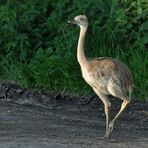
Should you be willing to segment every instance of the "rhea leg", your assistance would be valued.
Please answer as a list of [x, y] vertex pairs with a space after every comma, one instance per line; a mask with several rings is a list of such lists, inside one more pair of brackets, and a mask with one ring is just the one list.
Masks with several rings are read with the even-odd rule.
[[108, 138], [112, 132], [113, 130], [115, 121], [116, 121], [125, 109], [130, 102], [130, 98], [125, 97], [125, 95], [122, 91], [119, 86], [115, 85], [117, 86], [114, 85], [114, 88], [111, 84], [110, 86], [112, 87], [108, 87], [108, 90], [110, 93], [111, 94], [114, 96], [119, 98], [123, 100], [123, 104], [122, 102], [120, 109], [116, 115], [113, 119], [109, 124], [108, 131], [106, 137]]
[[114, 118], [109, 124], [108, 131], [106, 137], [108, 138], [112, 132], [113, 130], [115, 121], [116, 121], [123, 112], [127, 106], [130, 102], [129, 100], [125, 99], [124, 100], [119, 111]]
[[102, 101], [104, 105], [104, 110], [106, 117], [106, 131], [105, 138], [107, 136], [108, 132], [109, 125], [110, 119], [110, 113], [109, 115], [110, 111], [111, 104], [107, 97], [107, 95], [101, 93], [95, 88], [93, 88], [95, 92], [100, 98]]
[[106, 132], [105, 137], [107, 135], [109, 126], [110, 118], [110, 113], [109, 115], [110, 111], [110, 106], [106, 106], [105, 104], [104, 109], [106, 117]]

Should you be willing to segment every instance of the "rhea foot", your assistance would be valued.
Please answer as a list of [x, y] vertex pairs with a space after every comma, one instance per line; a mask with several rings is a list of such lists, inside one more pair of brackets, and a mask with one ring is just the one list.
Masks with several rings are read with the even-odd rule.
[[106, 133], [104, 137], [101, 138], [105, 140], [106, 140], [106, 141], [110, 139], [112, 131], [113, 131], [114, 125], [114, 121], [111, 121], [109, 125], [107, 131], [106, 129]]

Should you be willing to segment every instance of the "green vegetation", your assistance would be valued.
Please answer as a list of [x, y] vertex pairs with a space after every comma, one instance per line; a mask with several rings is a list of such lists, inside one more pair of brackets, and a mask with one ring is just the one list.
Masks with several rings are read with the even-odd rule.
[[88, 57], [110, 56], [119, 59], [128, 65], [132, 72], [134, 79], [134, 84], [135, 86], [133, 96], [136, 100], [148, 100], [148, 51], [147, 47], [148, 43], [148, 1], [146, 0], [100, 0], [45, 0], [20, 0], [22, 1], [14, 0], [0, 0], [0, 75], [0, 79], [13, 80], [25, 87], [29, 87], [44, 88], [49, 90], [62, 91], [66, 91], [74, 93], [81, 93], [83, 94], [92, 93], [91, 89], [82, 79], [79, 65], [76, 59], [76, 48], [79, 31], [78, 27], [72, 27], [67, 25], [67, 20], [71, 19], [75, 16], [81, 14], [86, 14], [89, 20], [89, 28], [86, 40], [86, 53]]

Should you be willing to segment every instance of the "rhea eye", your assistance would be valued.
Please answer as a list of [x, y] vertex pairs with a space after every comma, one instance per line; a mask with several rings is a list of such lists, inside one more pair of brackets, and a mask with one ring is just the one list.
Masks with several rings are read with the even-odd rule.
[[82, 18], [80, 18], [80, 21], [84, 21], [84, 19]]

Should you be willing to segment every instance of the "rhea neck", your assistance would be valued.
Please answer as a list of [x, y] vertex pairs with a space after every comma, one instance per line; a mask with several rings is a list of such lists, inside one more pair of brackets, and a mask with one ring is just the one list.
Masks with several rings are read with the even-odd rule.
[[85, 64], [86, 62], [87, 64], [87, 59], [85, 55], [84, 49], [84, 45], [85, 37], [87, 30], [88, 26], [80, 26], [80, 31], [78, 43], [77, 50], [77, 59], [80, 65], [80, 66], [84, 66]]

